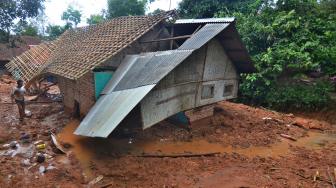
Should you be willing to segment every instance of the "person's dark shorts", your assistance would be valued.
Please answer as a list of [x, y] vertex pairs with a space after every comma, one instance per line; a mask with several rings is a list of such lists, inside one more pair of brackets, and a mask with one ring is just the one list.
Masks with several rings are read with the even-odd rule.
[[25, 103], [25, 101], [23, 100], [15, 100], [16, 105], [17, 104], [24, 105]]

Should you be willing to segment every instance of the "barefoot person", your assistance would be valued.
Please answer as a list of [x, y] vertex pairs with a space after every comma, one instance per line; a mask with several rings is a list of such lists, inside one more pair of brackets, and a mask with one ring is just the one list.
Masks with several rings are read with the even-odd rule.
[[24, 95], [26, 91], [25, 87], [23, 85], [23, 80], [18, 80], [17, 83], [17, 87], [13, 88], [13, 90], [11, 96], [12, 100], [15, 100], [15, 102], [17, 105], [19, 110], [20, 120], [20, 121], [24, 121], [23, 120], [25, 116], [25, 106]]

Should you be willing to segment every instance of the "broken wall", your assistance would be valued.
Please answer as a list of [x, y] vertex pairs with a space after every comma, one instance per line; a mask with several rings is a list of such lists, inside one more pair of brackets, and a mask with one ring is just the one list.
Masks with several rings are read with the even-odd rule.
[[80, 114], [79, 114], [81, 117], [87, 114], [95, 102], [95, 98], [94, 83], [92, 70], [83, 76], [79, 79], [75, 81], [75, 80], [68, 79], [63, 77], [57, 76], [58, 83], [60, 90], [63, 95], [63, 101], [65, 109], [66, 112], [75, 114], [76, 112], [75, 105], [75, 101], [77, 101], [79, 105], [79, 110]]

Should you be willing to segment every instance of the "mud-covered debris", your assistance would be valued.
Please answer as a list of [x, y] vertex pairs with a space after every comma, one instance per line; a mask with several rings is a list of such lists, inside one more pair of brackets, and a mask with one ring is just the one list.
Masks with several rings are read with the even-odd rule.
[[294, 141], [297, 141], [297, 139], [292, 136], [285, 134], [280, 134], [281, 137]]
[[9, 143], [9, 147], [13, 149], [16, 149], [18, 146], [18, 142], [17, 141], [13, 141]]
[[40, 166], [39, 168], [39, 172], [42, 176], [46, 171], [46, 168], [44, 166]]
[[35, 146], [41, 144], [45, 142], [43, 140], [39, 140], [37, 141], [36, 141], [33, 143]]
[[296, 118], [296, 119], [292, 124], [296, 126], [300, 127], [304, 129], [309, 129], [308, 121], [304, 119], [300, 118]]
[[23, 166], [30, 166], [31, 164], [29, 159], [23, 159], [21, 163]]
[[103, 175], [100, 175], [94, 179], [91, 181], [90, 181], [88, 185], [91, 186], [95, 185], [96, 184], [101, 181], [104, 177]]
[[11, 156], [13, 157], [17, 155], [24, 158], [32, 158], [35, 152], [33, 145], [25, 146], [21, 146], [19, 145], [16, 150], [14, 154]]
[[67, 154], [67, 152], [65, 148], [59, 143], [55, 134], [51, 133], [51, 136], [53, 144], [57, 147], [56, 148], [65, 154]]
[[48, 171], [55, 169], [56, 169], [56, 167], [50, 164], [46, 169]]
[[36, 145], [36, 147], [38, 150], [42, 150], [46, 149], [46, 144], [45, 143], [41, 143], [41, 144]]
[[38, 153], [36, 157], [36, 162], [41, 163], [43, 163], [44, 162], [46, 158], [45, 157], [42, 153]]
[[31, 138], [29, 134], [27, 133], [21, 133], [20, 140], [22, 143], [30, 143], [31, 142]]

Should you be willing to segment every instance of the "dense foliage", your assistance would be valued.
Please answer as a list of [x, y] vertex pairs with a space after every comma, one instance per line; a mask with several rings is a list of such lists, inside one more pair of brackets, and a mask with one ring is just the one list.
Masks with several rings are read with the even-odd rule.
[[96, 14], [90, 15], [89, 19], [88, 17], [87, 19], [87, 23], [90, 25], [98, 24], [104, 21], [105, 19], [103, 15]]
[[52, 40], [56, 39], [58, 37], [62, 34], [68, 29], [71, 28], [70, 25], [67, 24], [63, 26], [57, 25], [48, 25], [46, 29], [46, 33], [48, 34], [47, 39]]
[[63, 12], [61, 19], [65, 21], [66, 21], [66, 25], [70, 26], [71, 27], [77, 27], [78, 23], [82, 22], [81, 21], [81, 17], [82, 15], [80, 11], [75, 9], [74, 7], [70, 6], [69, 6], [66, 11]]
[[19, 21], [13, 28], [13, 30], [16, 34], [28, 36], [38, 36], [38, 30], [37, 26], [33, 25], [32, 23], [28, 24], [27, 22], [23, 22]]
[[[261, 105], [270, 106], [274, 108], [282, 108], [286, 107], [315, 109], [328, 103], [328, 92], [332, 90], [326, 79], [322, 79], [336, 74], [336, 1], [332, 0], [291, 0], [265, 1], [240, 0], [236, 1], [222, 0], [203, 0], [197, 1], [183, 0], [180, 6], [180, 11], [184, 17], [210, 17], [214, 16], [218, 17], [233, 16], [237, 17], [237, 26], [243, 40], [252, 56], [258, 73], [243, 75], [243, 81], [240, 88], [241, 96], [241, 100], [245, 102]], [[311, 83], [308, 86], [305, 82]]]
[[43, 2], [46, 0], [1, 0], [0, 3], [0, 40], [4, 41], [8, 41], [9, 39], [10, 33], [13, 28], [15, 20], [19, 20], [21, 22], [25, 22], [27, 18], [36, 17], [38, 14], [40, 9], [43, 9]]
[[147, 3], [153, 2], [155, 0], [107, 0], [108, 7], [107, 14], [107, 18], [113, 18], [122, 16], [139, 15], [144, 15], [146, 10], [146, 7]]

